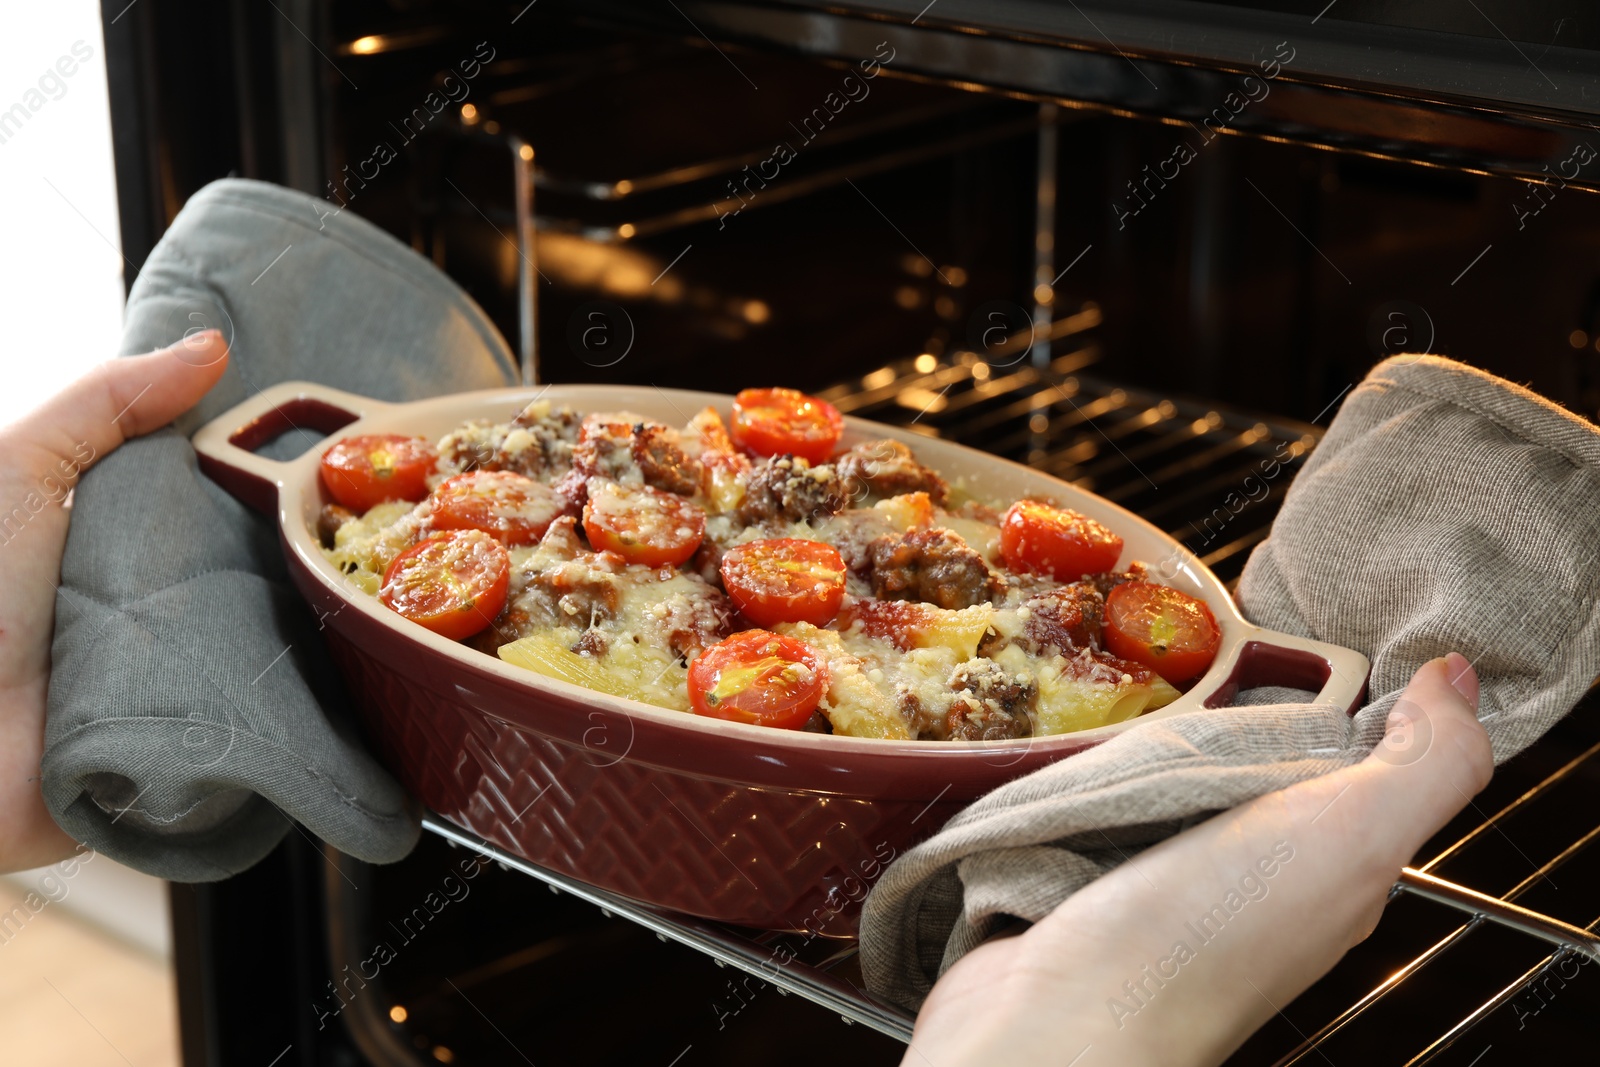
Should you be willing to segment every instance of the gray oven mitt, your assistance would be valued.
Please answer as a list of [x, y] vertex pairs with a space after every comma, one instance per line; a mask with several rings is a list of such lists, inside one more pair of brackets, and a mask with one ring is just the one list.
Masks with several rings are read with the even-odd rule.
[[[45, 801], [59, 824], [78, 841], [148, 873], [184, 882], [224, 878], [261, 860], [296, 822], [350, 855], [373, 862], [397, 861], [415, 845], [420, 824], [403, 792], [352, 735], [342, 694], [309, 609], [288, 583], [275, 528], [200, 475], [188, 437], [196, 428], [267, 385], [302, 378], [390, 401], [513, 383], [516, 365], [504, 342], [480, 308], [442, 273], [377, 228], [327, 202], [263, 183], [228, 179], [209, 185], [190, 200], [144, 265], [129, 297], [122, 351], [128, 355], [166, 346], [192, 330], [219, 327], [231, 344], [230, 365], [217, 387], [176, 426], [130, 442], [93, 465], [76, 489], [57, 605], [42, 778]], [[316, 438], [281, 438], [266, 453], [287, 459]]]
[[1388, 713], [1415, 670], [1427, 660], [1458, 650], [1472, 662], [1482, 683], [1480, 713], [1498, 764], [1519, 753], [1569, 711], [1600, 671], [1600, 615], [1595, 608], [1600, 572], [1600, 430], [1524, 389], [1460, 364], [1432, 357], [1398, 357], [1382, 363], [1356, 388], [1289, 492], [1269, 538], [1252, 554], [1238, 591], [1246, 616], [1266, 627], [1355, 648], [1371, 657], [1370, 702], [1352, 718], [1336, 707], [1286, 703], [1199, 712], [1141, 724], [1107, 743], [1016, 780], [983, 797], [890, 867], [864, 903], [860, 959], [870, 992], [915, 1009], [943, 971], [1013, 918], [1037, 922], [1074, 892], [1136, 852], [1205, 816], [1358, 761], [1383, 737]]

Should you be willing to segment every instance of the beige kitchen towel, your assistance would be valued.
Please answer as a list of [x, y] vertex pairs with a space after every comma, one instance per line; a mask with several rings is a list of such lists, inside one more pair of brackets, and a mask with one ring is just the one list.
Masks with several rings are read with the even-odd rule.
[[1005, 785], [980, 799], [888, 869], [865, 902], [861, 934], [862, 968], [871, 993], [911, 1008], [919, 1006], [939, 974], [1015, 917], [1036, 922], [1086, 883], [1201, 817], [1358, 761], [1383, 737], [1388, 712], [1419, 665], [1455, 649], [1471, 660], [1482, 682], [1480, 713], [1499, 763], [1519, 753], [1569, 711], [1600, 672], [1600, 617], [1595, 610], [1600, 546], [1600, 430], [1523, 388], [1463, 365], [1435, 357], [1400, 356], [1382, 363], [1353, 392], [1289, 492], [1269, 538], [1253, 553], [1239, 586], [1240, 607], [1259, 625], [1356, 648], [1371, 657], [1370, 702], [1352, 717], [1332, 706], [1278, 704], [1203, 711], [1138, 725], [1113, 740]]

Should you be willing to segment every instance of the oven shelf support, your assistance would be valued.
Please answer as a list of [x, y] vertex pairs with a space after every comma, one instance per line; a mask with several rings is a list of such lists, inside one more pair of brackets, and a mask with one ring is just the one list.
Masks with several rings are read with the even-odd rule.
[[454, 844], [473, 851], [500, 864], [538, 879], [557, 892], [566, 892], [598, 907], [605, 916], [625, 919], [653, 931], [660, 940], [677, 942], [710, 957], [718, 966], [733, 967], [772, 985], [782, 994], [795, 994], [838, 1014], [848, 1024], [860, 1024], [902, 1042], [909, 1043], [915, 1018], [894, 1006], [876, 1002], [852, 984], [821, 969], [794, 961], [780, 962], [771, 946], [754, 941], [732, 928], [659, 909], [611, 893], [528, 862], [465, 831], [430, 813], [421, 821], [424, 829]]
[[1477, 919], [1490, 921], [1600, 962], [1600, 937], [1589, 931], [1409, 867], [1404, 869], [1390, 897], [1405, 892], [1463, 911]]

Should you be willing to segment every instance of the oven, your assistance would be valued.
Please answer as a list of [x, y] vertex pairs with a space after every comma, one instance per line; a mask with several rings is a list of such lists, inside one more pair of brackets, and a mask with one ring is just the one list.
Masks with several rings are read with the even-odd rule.
[[[375, 221], [456, 278], [499, 324], [531, 381], [593, 381], [731, 390], [778, 380], [822, 394], [845, 411], [984, 448], [1093, 489], [1168, 529], [1228, 581], [1265, 535], [1290, 477], [1248, 490], [1265, 457], [1303, 463], [1344, 395], [1376, 360], [1402, 351], [1444, 354], [1524, 383], [1593, 420], [1600, 406], [1600, 13], [1581, 3], [1193, 0], [875, 0], [874, 4], [689, 0], [109, 0], [104, 15], [124, 253], [138, 265], [190, 192], [229, 173], [283, 183]], [[533, 867], [436, 818], [405, 863], [368, 867], [292, 833], [267, 861], [233, 880], [171, 889], [186, 1064], [664, 1064], [897, 1063], [911, 1019], [862, 993], [852, 943], [732, 928], [661, 912]], [[1425, 849], [1374, 935], [1253, 1037], [1231, 1063], [1490, 1063], [1580, 1049], [1600, 986], [1586, 958], [1549, 941], [1550, 923], [1599, 926], [1600, 701], [1591, 697], [1540, 743], [1498, 770], [1492, 786]]]

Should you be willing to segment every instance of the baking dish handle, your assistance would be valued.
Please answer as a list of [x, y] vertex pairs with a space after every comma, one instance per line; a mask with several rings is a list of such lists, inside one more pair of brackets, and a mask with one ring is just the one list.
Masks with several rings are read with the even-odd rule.
[[1208, 709], [1229, 706], [1241, 690], [1266, 686], [1280, 686], [1317, 692], [1314, 703], [1335, 705], [1352, 713], [1364, 702], [1370, 670], [1369, 660], [1362, 653], [1341, 646], [1281, 632], [1253, 628], [1236, 644], [1231, 669], [1223, 681], [1201, 704]]
[[202, 471], [237, 499], [258, 511], [268, 514], [276, 512], [279, 492], [290, 463], [261, 456], [254, 451], [292, 429], [305, 429], [327, 434], [391, 406], [384, 402], [311, 382], [291, 381], [268, 387], [207, 423], [191, 439]]

